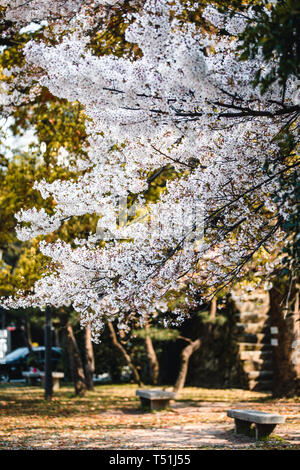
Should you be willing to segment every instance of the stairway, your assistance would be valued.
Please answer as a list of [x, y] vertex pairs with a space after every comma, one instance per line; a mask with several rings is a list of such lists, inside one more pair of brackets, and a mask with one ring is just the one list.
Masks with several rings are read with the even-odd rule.
[[250, 294], [234, 297], [235, 304], [238, 311], [236, 315], [237, 340], [238, 344], [240, 360], [242, 364], [245, 377], [245, 384], [250, 390], [265, 391], [271, 391], [273, 386], [273, 365], [271, 339], [269, 319], [268, 315], [269, 307], [269, 294], [265, 291], [255, 291]]

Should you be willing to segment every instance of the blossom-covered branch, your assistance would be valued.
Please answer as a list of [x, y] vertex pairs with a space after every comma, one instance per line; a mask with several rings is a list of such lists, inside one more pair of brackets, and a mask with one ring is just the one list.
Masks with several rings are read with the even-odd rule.
[[[187, 7], [198, 8], [189, 3], [147, 0], [135, 13], [123, 14], [128, 23], [125, 35], [127, 41], [137, 46], [140, 52], [137, 57], [96, 56], [90, 46], [88, 34], [81, 34], [79, 30], [66, 35], [55, 45], [48, 45], [44, 42], [30, 41], [25, 48], [26, 62], [38, 71], [37, 82], [56, 96], [81, 103], [91, 120], [87, 121], [87, 159], [79, 160], [73, 169], [78, 177], [67, 181], [37, 182], [35, 186], [44, 198], [52, 197], [55, 203], [52, 215], [32, 209], [18, 213], [18, 237], [23, 240], [57, 230], [63, 221], [71, 217], [94, 213], [99, 215], [97, 230], [85, 239], [76, 239], [72, 245], [59, 241], [53, 244], [41, 243], [41, 251], [53, 261], [52, 272], [35, 284], [31, 295], [8, 301], [6, 305], [20, 306], [49, 304], [57, 306], [71, 303], [82, 315], [82, 321], [91, 324], [97, 337], [103, 325], [103, 315], [110, 319], [118, 317], [121, 323], [125, 318], [138, 313], [142, 323], [143, 317], [158, 308], [168, 308], [168, 301], [175, 290], [182, 289], [191, 305], [200, 295], [206, 299], [222, 286], [245, 275], [247, 264], [259, 253], [264, 262], [257, 265], [258, 279], [275, 269], [275, 261], [270, 254], [285, 242], [280, 226], [296, 209], [292, 191], [282, 190], [282, 181], [287, 181], [300, 170], [293, 148], [283, 150], [281, 137], [283, 130], [291, 141], [296, 141], [299, 103], [294, 100], [295, 80], [292, 76], [286, 84], [284, 98], [280, 84], [274, 82], [264, 94], [252, 84], [258, 66], [267, 74], [269, 65], [259, 54], [254, 60], [240, 61], [237, 49], [238, 36], [254, 13], [250, 7], [248, 13], [229, 17], [208, 5], [201, 13], [204, 20], [212, 22], [216, 28], [226, 27], [227, 34], [222, 36], [217, 29], [206, 31], [190, 21], [182, 22]], [[173, 173], [161, 189], [159, 197], [149, 198], [157, 179], [170, 167]]]

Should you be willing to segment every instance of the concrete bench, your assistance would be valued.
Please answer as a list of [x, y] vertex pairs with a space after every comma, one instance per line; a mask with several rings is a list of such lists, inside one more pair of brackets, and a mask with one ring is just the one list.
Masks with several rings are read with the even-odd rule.
[[169, 405], [170, 400], [175, 398], [175, 393], [161, 390], [146, 390], [140, 389], [142, 390], [136, 390], [136, 395], [140, 397], [141, 403], [142, 406], [150, 409], [151, 410], [159, 410], [166, 409]]
[[[60, 387], [60, 385], [59, 380], [64, 377], [64, 373], [60, 372], [52, 372], [53, 388], [54, 391], [59, 389]], [[45, 373], [44, 372], [40, 372], [40, 376], [43, 384], [44, 384]]]
[[22, 372], [22, 376], [25, 377], [26, 381], [26, 382], [28, 385], [37, 384], [37, 383], [40, 378], [40, 373], [39, 371], [35, 372], [28, 371], [26, 372]]
[[256, 439], [258, 439], [269, 436], [275, 428], [277, 424], [284, 423], [287, 417], [281, 415], [263, 412], [255, 410], [248, 410], [244, 409], [240, 410], [236, 409], [227, 410], [227, 415], [235, 420], [235, 434], [241, 434], [250, 435], [250, 430], [251, 424], [255, 424], [255, 435]]

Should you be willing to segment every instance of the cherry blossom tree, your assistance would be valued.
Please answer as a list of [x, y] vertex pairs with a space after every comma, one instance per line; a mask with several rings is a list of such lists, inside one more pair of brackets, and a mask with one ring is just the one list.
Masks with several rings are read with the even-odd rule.
[[[205, 300], [235, 280], [244, 278], [251, 271], [256, 282], [261, 282], [283, 262], [276, 254], [290, 241], [281, 226], [296, 213], [293, 182], [297, 174], [299, 163], [295, 155], [299, 103], [295, 97], [297, 83], [292, 73], [284, 83], [273, 80], [265, 91], [253, 86], [259, 68], [262, 79], [274, 68], [275, 57], [266, 61], [262, 52], [241, 62], [239, 53], [240, 37], [257, 14], [251, 6], [241, 10], [220, 11], [212, 5], [200, 6], [196, 3], [161, 0], [148, 0], [134, 11], [121, 11], [122, 20], [126, 25], [125, 39], [139, 50], [135, 56], [95, 55], [90, 45], [90, 32], [95, 26], [90, 9], [76, 11], [74, 5], [82, 2], [64, 2], [67, 18], [72, 9], [72, 27], [62, 20], [60, 26], [67, 25], [57, 41], [30, 41], [24, 48], [27, 67], [31, 70], [30, 80], [38, 87], [46, 87], [54, 96], [82, 103], [88, 118], [86, 122], [86, 157], [63, 163], [78, 174], [70, 180], [38, 181], [34, 186], [45, 199], [52, 198], [55, 202], [53, 212], [25, 208], [17, 214], [19, 240], [46, 235], [58, 229], [69, 218], [86, 214], [100, 214], [96, 232], [72, 242], [40, 243], [41, 252], [50, 258], [49, 273], [35, 284], [30, 295], [21, 295], [4, 302], [7, 306], [72, 305], [81, 315], [82, 325], [91, 325], [95, 341], [104, 326], [104, 318], [119, 321], [120, 328], [126, 328], [127, 318], [136, 318], [142, 325], [146, 316], [158, 310], [166, 311], [179, 290], [187, 299], [174, 310], [179, 321], [200, 296]], [[146, 197], [159, 178], [171, 168], [174, 174], [154, 201]], [[106, 25], [105, 20], [97, 26], [97, 34], [104, 34]], [[189, 19], [191, 13], [201, 14], [200, 24]], [[18, 21], [34, 19], [21, 11]], [[261, 6], [268, 15], [273, 8], [266, 4]], [[115, 2], [113, 9], [123, 8]], [[45, 15], [50, 14], [45, 3]], [[34, 12], [36, 2], [31, 2]]]

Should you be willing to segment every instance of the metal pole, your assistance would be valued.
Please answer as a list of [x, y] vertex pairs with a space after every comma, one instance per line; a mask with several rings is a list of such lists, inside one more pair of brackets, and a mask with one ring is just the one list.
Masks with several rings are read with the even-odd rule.
[[4, 329], [6, 328], [5, 314], [6, 312], [4, 308], [3, 310], [0, 306], [1, 318], [1, 329], [5, 330]]
[[44, 380], [45, 390], [45, 400], [51, 400], [52, 396], [53, 385], [52, 374], [51, 351], [51, 333], [52, 335], [51, 326], [51, 308], [47, 306], [46, 308], [46, 312], [45, 335], [45, 372]]

